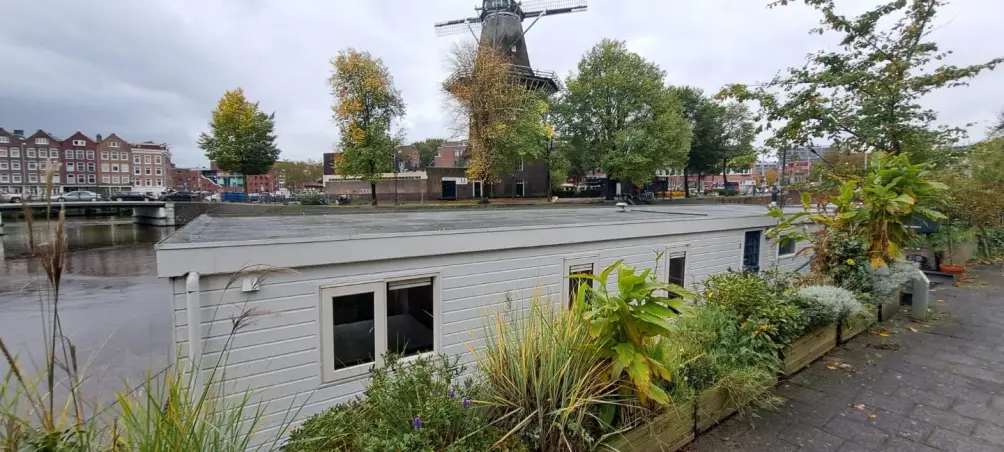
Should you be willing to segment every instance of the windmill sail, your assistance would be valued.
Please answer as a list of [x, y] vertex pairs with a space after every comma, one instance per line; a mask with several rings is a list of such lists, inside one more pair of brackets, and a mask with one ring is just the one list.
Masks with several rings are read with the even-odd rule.
[[558, 14], [586, 11], [588, 7], [586, 0], [531, 0], [523, 2], [521, 6], [525, 17], [537, 17], [546, 15], [548, 16]]

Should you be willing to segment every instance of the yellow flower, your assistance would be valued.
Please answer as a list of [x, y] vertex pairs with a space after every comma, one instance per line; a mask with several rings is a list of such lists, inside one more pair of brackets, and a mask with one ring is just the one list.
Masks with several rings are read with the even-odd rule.
[[709, 292], [708, 291], [706, 295], [707, 297], [708, 298], [712, 298], [713, 294], [714, 293], [710, 291]]
[[849, 265], [854, 265], [855, 263], [854, 259], [850, 259], [850, 258], [846, 260], [846, 264]]
[[765, 324], [763, 324], [759, 326], [759, 331], [764, 331], [764, 332], [768, 330], [769, 329], [769, 325]]

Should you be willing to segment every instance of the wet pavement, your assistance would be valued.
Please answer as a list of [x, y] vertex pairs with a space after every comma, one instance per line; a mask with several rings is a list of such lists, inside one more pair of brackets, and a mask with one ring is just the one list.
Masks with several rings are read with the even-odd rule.
[[910, 322], [905, 313], [836, 349], [778, 386], [775, 392], [787, 402], [778, 410], [758, 410], [744, 416], [734, 416], [683, 449], [688, 452], [709, 451], [745, 451], [749, 452], [810, 451], [960, 452], [965, 451], [1004, 451], [1004, 274], [1000, 268], [971, 271], [972, 280], [964, 287], [937, 287], [932, 293], [934, 317], [926, 323]]
[[[123, 380], [142, 381], [148, 369], [161, 369], [166, 365], [171, 345], [172, 310], [166, 281], [157, 280], [154, 244], [170, 233], [169, 229], [133, 225], [130, 218], [115, 217], [67, 218], [68, 258], [60, 288], [60, 314], [65, 335], [76, 345], [81, 366], [86, 364], [87, 388], [90, 394], [102, 399], [123, 387]], [[41, 330], [41, 301], [51, 298], [45, 279], [45, 273], [36, 259], [29, 256], [27, 225], [4, 219], [5, 235], [0, 237], [0, 337], [18, 354], [23, 364], [40, 363], [44, 360], [44, 344]], [[35, 224], [36, 237], [44, 235], [44, 224]], [[7, 364], [0, 359], [0, 374], [7, 372]]]

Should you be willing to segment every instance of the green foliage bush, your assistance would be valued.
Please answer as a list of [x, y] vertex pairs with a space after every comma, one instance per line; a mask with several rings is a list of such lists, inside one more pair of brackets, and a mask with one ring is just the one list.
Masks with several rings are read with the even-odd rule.
[[[812, 320], [816, 321], [813, 326], [819, 326], [836, 322], [857, 314], [862, 309], [862, 305], [851, 291], [839, 287], [829, 286], [809, 286], [798, 290], [798, 298], [811, 301], [810, 306], [816, 306], [812, 311], [816, 317]], [[803, 308], [803, 312], [811, 312]]]
[[804, 329], [805, 319], [798, 307], [786, 300], [783, 293], [778, 293], [763, 275], [751, 272], [740, 272], [731, 271], [710, 276], [704, 282], [704, 298], [707, 303], [732, 311], [738, 316], [741, 329], [750, 331], [755, 336], [762, 335], [768, 338], [770, 342], [779, 347], [789, 344], [800, 337]]
[[318, 193], [306, 193], [298, 197], [298, 202], [302, 205], [322, 205], [327, 203], [327, 199], [325, 195]]
[[420, 356], [412, 360], [404, 361], [389, 353], [385, 358], [385, 366], [372, 369], [370, 384], [364, 398], [347, 404], [337, 405], [308, 419], [298, 428], [292, 431], [288, 442], [282, 449], [287, 452], [356, 451], [486, 451], [502, 437], [501, 432], [490, 426], [489, 410], [472, 402], [482, 395], [481, 389], [473, 380], [457, 381], [465, 369], [455, 360], [442, 356], [430, 357]]
[[894, 260], [872, 272], [872, 292], [874, 296], [878, 301], [883, 302], [915, 277], [918, 269], [917, 265], [911, 262], [903, 260]]

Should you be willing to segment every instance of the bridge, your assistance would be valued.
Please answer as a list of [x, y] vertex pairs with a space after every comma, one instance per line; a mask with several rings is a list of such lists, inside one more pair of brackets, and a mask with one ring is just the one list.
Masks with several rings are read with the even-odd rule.
[[2, 220], [4, 212], [20, 212], [26, 207], [33, 212], [43, 212], [47, 209], [54, 211], [65, 209], [82, 209], [80, 210], [111, 208], [128, 208], [133, 210], [133, 223], [154, 226], [181, 226], [205, 210], [205, 203], [193, 202], [149, 201], [105, 201], [85, 202], [52, 203], [36, 202], [22, 204], [18, 203], [10, 203], [0, 204], [0, 235], [3, 235], [3, 224]]

